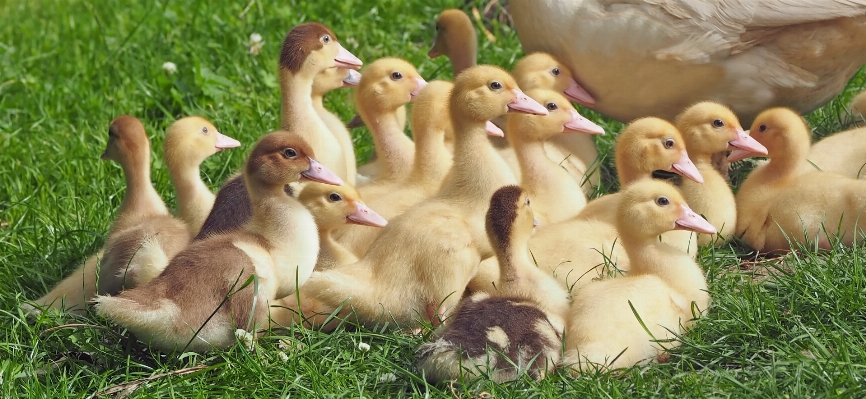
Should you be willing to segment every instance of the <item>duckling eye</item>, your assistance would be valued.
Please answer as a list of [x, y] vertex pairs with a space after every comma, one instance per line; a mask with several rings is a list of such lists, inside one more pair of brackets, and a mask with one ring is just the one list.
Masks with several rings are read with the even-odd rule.
[[396, 81], [402, 79], [403, 77], [402, 73], [398, 71], [395, 71], [390, 75], [391, 79]]
[[673, 148], [675, 143], [673, 139], [672, 139], [669, 138], [664, 141], [664, 147], [668, 149]]
[[657, 197], [656, 203], [660, 206], [665, 206], [669, 205], [669, 199], [665, 197], [659, 197], [658, 199]]
[[527, 196], [527, 198], [525, 202], [525, 203], [528, 207], [530, 204], [530, 200]]
[[208, 131], [207, 127], [202, 127], [201, 133], [202, 132], [203, 134], [207, 134], [208, 132]]
[[488, 84], [491, 90], [497, 91], [502, 89], [503, 87], [502, 83], [498, 81], [494, 81]]
[[725, 125], [723, 121], [719, 119], [717, 119], [712, 122], [712, 123], [714, 127], [719, 128], [724, 127]]
[[338, 202], [343, 200], [342, 196], [340, 194], [336, 193], [330, 193], [328, 197], [329, 201], [334, 202]]
[[557, 76], [561, 74], [560, 69], [558, 67], [554, 67], [551, 71], [551, 73], [555, 76]]
[[328, 44], [331, 40], [330, 36], [326, 34], [327, 35], [322, 36], [321, 40], [323, 43]]
[[767, 130], [767, 125], [763, 124], [759, 126], [759, 132], [763, 133], [764, 132]]
[[546, 104], [546, 108], [550, 111], [554, 111], [558, 109], [558, 107], [556, 103], [552, 103], [552, 102]]
[[297, 157], [297, 153], [295, 149], [291, 148], [287, 148], [282, 151], [282, 155], [286, 158], [289, 159], [293, 159]]

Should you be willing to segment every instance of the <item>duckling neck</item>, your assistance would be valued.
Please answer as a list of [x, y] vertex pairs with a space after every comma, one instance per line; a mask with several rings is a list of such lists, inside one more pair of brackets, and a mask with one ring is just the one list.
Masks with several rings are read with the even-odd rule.
[[415, 183], [426, 184], [432, 182], [440, 183], [447, 172], [451, 162], [449, 154], [444, 142], [444, 132], [440, 129], [433, 127], [424, 127], [415, 132], [415, 158], [410, 176], [409, 183]]
[[622, 243], [630, 261], [630, 268], [629, 275], [637, 275], [644, 274], [657, 276], [678, 292], [690, 298], [696, 298], [706, 294], [707, 287], [703, 272], [690, 256], [684, 252], [658, 241], [658, 236], [653, 238], [637, 243], [630, 237], [621, 235]]
[[450, 41], [449, 48], [454, 48], [455, 50], [448, 56], [452, 64], [453, 74], [455, 77], [464, 70], [474, 66], [477, 64], [477, 39], [474, 33], [474, 28], [471, 28], [473, 34], [468, 37]]
[[292, 74], [289, 70], [280, 69], [281, 95], [281, 128], [287, 130], [291, 130], [302, 125], [305, 118], [309, 118], [315, 113], [314, 102], [312, 96], [313, 76], [307, 76], [301, 71], [297, 74]]
[[441, 195], [465, 200], [467, 203], [476, 204], [480, 207], [485, 207], [495, 190], [505, 185], [516, 184], [516, 180], [504, 160], [495, 151], [488, 140], [484, 123], [472, 121], [466, 121], [455, 118], [451, 120], [455, 129], [455, 140], [452, 166], [442, 187]]
[[618, 179], [622, 187], [641, 180], [651, 178], [652, 174], [639, 169], [629, 165], [628, 166], [624, 165], [624, 167], [617, 169]]
[[512, 243], [508, 243], [503, 247], [494, 248], [500, 268], [500, 284], [499, 289], [506, 290], [517, 286], [522, 276], [520, 271], [526, 267], [534, 267], [529, 255], [528, 240], [522, 240], [523, 244]]
[[320, 230], [319, 234], [320, 246], [321, 246], [317, 263], [317, 270], [321, 270], [334, 267], [350, 264], [358, 261], [357, 257], [340, 244], [332, 237], [331, 230]]
[[310, 212], [296, 199], [286, 194], [282, 185], [277, 185], [249, 190], [252, 208], [252, 217], [246, 228], [262, 236], [270, 242], [272, 246], [279, 248], [287, 247], [284, 243], [291, 242], [297, 245], [314, 245], [318, 248], [319, 242], [316, 224]]
[[550, 160], [545, 153], [542, 141], [534, 140], [523, 140], [517, 137], [520, 133], [510, 134], [509, 142], [515, 151], [522, 175], [521, 186], [527, 190], [531, 196], [545, 195], [545, 193], [560, 192], [567, 189], [569, 192], [582, 191], [576, 181], [559, 165]]
[[170, 175], [173, 184], [177, 195], [178, 211], [178, 217], [186, 223], [192, 231], [198, 231], [204, 223], [213, 206], [215, 196], [205, 184], [200, 177], [200, 164], [180, 165], [171, 161], [171, 158], [167, 158]]
[[783, 154], [772, 154], [768, 165], [764, 169], [769, 173], [777, 177], [784, 177], [795, 173], [806, 161], [808, 155], [809, 147], [802, 148], [801, 146], [792, 146]]
[[312, 103], [313, 107], [318, 111], [326, 110], [325, 109], [323, 103], [323, 95], [318, 93], [312, 93], [311, 95]]
[[386, 166], [381, 177], [387, 179], [407, 175], [412, 167], [415, 148], [413, 142], [404, 133], [398, 118], [396, 109], [378, 113], [359, 107], [358, 109], [365, 123], [370, 128], [374, 142], [377, 159]]
[[151, 182], [149, 148], [148, 153], [141, 159], [134, 160], [128, 164], [122, 164], [122, 168], [124, 173], [127, 189], [117, 215], [121, 216], [130, 214], [141, 215], [168, 214], [168, 211], [159, 195], [154, 188]]

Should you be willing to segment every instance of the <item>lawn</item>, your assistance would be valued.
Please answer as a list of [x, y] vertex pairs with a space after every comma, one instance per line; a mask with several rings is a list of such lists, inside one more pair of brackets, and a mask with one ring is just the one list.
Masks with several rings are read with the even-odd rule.
[[[214, 189], [242, 163], [254, 140], [278, 126], [279, 104], [276, 61], [282, 39], [291, 27], [303, 21], [322, 21], [334, 29], [344, 46], [367, 63], [383, 56], [399, 56], [412, 62], [426, 79], [452, 78], [446, 59], [427, 59], [436, 14], [445, 8], [465, 5], [462, 0], [447, 0], [239, 1], [9, 1], [0, 2], [0, 245], [0, 387], [2, 397], [81, 397], [114, 392], [132, 397], [488, 397], [769, 397], [865, 397], [866, 393], [866, 277], [862, 248], [802, 252], [782, 258], [757, 260], [741, 246], [702, 250], [699, 258], [706, 271], [714, 305], [665, 363], [632, 368], [623, 372], [590, 374], [576, 378], [560, 373], [538, 382], [527, 379], [501, 385], [483, 378], [448, 387], [427, 385], [411, 365], [413, 352], [423, 339], [392, 331], [342, 331], [331, 335], [303, 329], [278, 332], [260, 341], [253, 352], [240, 344], [223, 352], [166, 357], [149, 351], [123, 330], [95, 316], [44, 316], [28, 322], [17, 308], [22, 299], [39, 297], [100, 247], [125, 189], [120, 168], [100, 160], [110, 119], [123, 113], [140, 117], [150, 132], [155, 150], [161, 148], [164, 129], [180, 115], [202, 115], [213, 121], [221, 131], [245, 143], [242, 149], [220, 153], [203, 164], [204, 178]], [[480, 34], [479, 62], [511, 67], [522, 54], [515, 33], [503, 24], [488, 24], [495, 42]], [[818, 136], [838, 131], [846, 102], [866, 84], [861, 70], [840, 98], [808, 117]], [[170, 206], [175, 201], [160, 151], [154, 151], [153, 182]], [[330, 93], [325, 104], [347, 121], [354, 113], [346, 90]], [[368, 133], [359, 130], [355, 140], [360, 160], [372, 151]], [[258, 56], [249, 54], [249, 34], [260, 33], [265, 43]], [[586, 112], [610, 132], [618, 132], [623, 125]], [[615, 135], [598, 138], [600, 153], [609, 153]], [[161, 65], [169, 60], [177, 65], [176, 74], [165, 74]], [[613, 160], [607, 158], [604, 166], [609, 173]], [[607, 187], [616, 186], [607, 172]]]

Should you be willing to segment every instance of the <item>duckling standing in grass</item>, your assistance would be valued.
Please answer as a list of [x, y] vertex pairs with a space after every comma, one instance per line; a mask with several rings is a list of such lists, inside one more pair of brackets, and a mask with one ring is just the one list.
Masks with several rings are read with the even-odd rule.
[[[664, 181], [644, 180], [626, 187], [617, 210], [617, 228], [630, 261], [630, 272], [625, 276], [591, 283], [572, 293], [573, 301], [567, 323], [564, 365], [576, 373], [598, 367], [619, 368], [654, 359], [664, 351], [663, 345], [652, 341], [670, 339], [692, 325], [694, 319], [707, 310], [710, 300], [703, 271], [689, 255], [658, 240], [660, 234], [675, 229], [689, 230], [712, 235], [717, 231], [710, 223], [692, 211], [676, 188]], [[673, 346], [678, 344], [674, 340], [666, 346]]]
[[[785, 252], [790, 250], [795, 243], [811, 243], [820, 248], [830, 249], [838, 236], [839, 243], [848, 246], [862, 239], [866, 225], [866, 181], [817, 170], [806, 160], [810, 150], [811, 133], [801, 116], [788, 108], [773, 108], [758, 115], [750, 130], [752, 137], [766, 147], [770, 161], [751, 172], [741, 186], [736, 196], [738, 213], [737, 234], [751, 247], [762, 252]], [[733, 161], [752, 155], [746, 151], [736, 150], [728, 158]]]
[[162, 274], [145, 285], [123, 292], [116, 296], [100, 296], [95, 300], [97, 312], [132, 331], [142, 340], [163, 351], [188, 350], [202, 352], [214, 348], [224, 348], [236, 342], [234, 333], [238, 328], [253, 332], [268, 321], [269, 302], [292, 294], [312, 273], [319, 250], [319, 241], [315, 223], [309, 211], [284, 191], [285, 185], [304, 178], [336, 185], [342, 184], [340, 178], [313, 159], [313, 151], [298, 135], [281, 131], [267, 135], [256, 144], [243, 170], [253, 209], [251, 219], [238, 231], [216, 236], [194, 243], [173, 258]]
[[[97, 294], [115, 294], [125, 287], [129, 288], [146, 283], [162, 271], [172, 257], [186, 246], [193, 232], [200, 227], [213, 204], [214, 195], [200, 178], [199, 165], [208, 157], [221, 150], [240, 146], [239, 142], [222, 134], [208, 121], [199, 117], [186, 117], [175, 122], [168, 128], [164, 145], [165, 158], [177, 195], [179, 212], [177, 219], [172, 216], [150, 182], [150, 143], [141, 121], [131, 116], [121, 116], [112, 121], [109, 128], [109, 138], [102, 159], [115, 161], [122, 166], [126, 180], [127, 191], [103, 248], [50, 292], [34, 302], [41, 307], [65, 308], [75, 312], [84, 312], [85, 304]], [[30, 305], [24, 305], [28, 311], [35, 311]]]
[[689, 156], [705, 180], [701, 184], [685, 178], [677, 185], [693, 210], [702, 215], [718, 230], [717, 237], [699, 235], [697, 239], [698, 246], [710, 244], [720, 245], [728, 241], [734, 234], [737, 219], [736, 202], [732, 191], [726, 180], [714, 166], [712, 156], [729, 148], [746, 150], [757, 155], [765, 155], [768, 150], [752, 138], [742, 129], [737, 118], [730, 109], [720, 104], [709, 102], [701, 102], [690, 107], [677, 117], [677, 128], [682, 133]]
[[487, 373], [493, 381], [502, 382], [516, 379], [520, 373], [526, 372], [534, 378], [541, 379], [558, 364], [561, 356], [561, 335], [569, 305], [568, 292], [553, 278], [536, 267], [530, 259], [527, 242], [536, 223], [527, 193], [518, 186], [506, 186], [494, 192], [486, 217], [486, 231], [500, 265], [500, 279], [491, 292], [480, 292], [463, 299], [452, 315], [436, 333], [433, 342], [422, 344], [416, 352], [416, 364], [428, 381], [434, 383]]

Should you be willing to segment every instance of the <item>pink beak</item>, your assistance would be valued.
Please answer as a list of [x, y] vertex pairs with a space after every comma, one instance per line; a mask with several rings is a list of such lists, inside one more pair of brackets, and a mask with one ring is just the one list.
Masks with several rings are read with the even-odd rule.
[[349, 73], [347, 77], [343, 81], [343, 87], [349, 87], [359, 85], [362, 75], [361, 73], [353, 69], [349, 69]]
[[423, 78], [417, 77], [415, 78], [416, 84], [416, 88], [409, 95], [413, 98], [419, 94], [424, 87], [426, 87], [427, 83]]
[[514, 98], [508, 105], [508, 112], [520, 112], [537, 115], [548, 115], [548, 110], [538, 102], [534, 100], [518, 89], [513, 89]]
[[563, 132], [581, 133], [598, 134], [604, 135], [604, 129], [581, 115], [576, 110], [570, 110], [571, 119], [565, 124]]
[[339, 50], [334, 60], [335, 64], [334, 67], [339, 67], [351, 69], [359, 69], [363, 65], [362, 61], [355, 56], [341, 45], [337, 43]]
[[387, 220], [372, 210], [363, 203], [358, 200], [355, 204], [355, 211], [346, 217], [349, 223], [374, 227], [384, 227], [388, 224]]
[[746, 132], [741, 129], [737, 129], [737, 138], [729, 143], [729, 145], [735, 148], [727, 158], [728, 162], [733, 162], [756, 156], [767, 155], [768, 151], [765, 146], [759, 143]]
[[681, 158], [677, 162], [673, 164], [669, 170], [670, 171], [677, 173], [699, 183], [703, 183], [704, 179], [694, 164], [688, 156], [687, 152], [684, 149], [681, 154]]
[[310, 180], [322, 183], [339, 186], [343, 185], [343, 181], [340, 177], [320, 163], [312, 158], [308, 158], [310, 162], [310, 165], [309, 169], [301, 173], [302, 176]]
[[237, 140], [217, 132], [216, 134], [217, 138], [217, 141], [215, 145], [217, 151], [238, 147], [242, 144]]
[[569, 100], [576, 102], [582, 105], [589, 106], [594, 106], [595, 102], [594, 98], [583, 88], [573, 79], [572, 79], [568, 88], [563, 92]]
[[499, 137], [504, 137], [504, 133], [502, 129], [501, 129], [490, 121], [487, 121], [485, 126], [487, 134], [490, 136]]
[[687, 206], [683, 204], [682, 206], [682, 213], [675, 223], [675, 230], [686, 230], [706, 234], [710, 234], [714, 235], [717, 233], [717, 229], [705, 219], [693, 211]]

